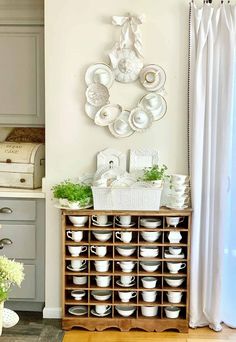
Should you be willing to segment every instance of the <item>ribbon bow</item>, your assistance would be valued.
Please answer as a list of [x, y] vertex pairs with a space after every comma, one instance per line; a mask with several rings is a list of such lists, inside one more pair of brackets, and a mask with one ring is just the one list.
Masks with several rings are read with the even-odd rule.
[[122, 26], [119, 44], [120, 49], [127, 47], [134, 46], [134, 48], [138, 56], [143, 57], [142, 48], [141, 34], [139, 26], [140, 25], [144, 22], [145, 15], [135, 16], [127, 15], [129, 16], [113, 16], [112, 19], [112, 24], [116, 26]]

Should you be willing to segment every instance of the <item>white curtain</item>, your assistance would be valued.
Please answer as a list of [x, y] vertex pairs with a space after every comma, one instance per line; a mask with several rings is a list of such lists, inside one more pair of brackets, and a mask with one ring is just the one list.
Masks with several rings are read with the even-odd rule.
[[221, 323], [223, 322], [236, 328], [236, 202], [236, 157], [233, 153], [233, 143], [236, 150], [236, 126], [233, 117], [235, 118], [234, 98], [236, 94], [234, 87], [236, 56], [235, 57], [236, 39], [236, 7], [229, 4], [221, 4], [217, 8], [205, 3], [200, 9], [191, 3], [190, 53], [190, 169], [192, 184], [192, 197], [193, 215], [191, 261], [190, 327], [195, 327], [208, 325], [216, 331], [221, 330]]

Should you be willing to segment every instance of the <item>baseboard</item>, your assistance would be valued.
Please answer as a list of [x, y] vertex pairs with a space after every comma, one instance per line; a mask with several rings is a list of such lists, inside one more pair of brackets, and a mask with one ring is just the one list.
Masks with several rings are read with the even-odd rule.
[[61, 318], [62, 314], [62, 311], [60, 307], [56, 308], [45, 307], [43, 310], [43, 318], [53, 318], [57, 319]]

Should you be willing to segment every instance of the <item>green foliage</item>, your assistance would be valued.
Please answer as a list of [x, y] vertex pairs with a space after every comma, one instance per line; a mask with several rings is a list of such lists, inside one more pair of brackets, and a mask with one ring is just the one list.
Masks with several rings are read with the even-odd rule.
[[147, 168], [144, 169], [144, 173], [141, 179], [141, 180], [145, 181], [149, 181], [162, 180], [167, 176], [166, 174], [167, 166], [165, 165], [160, 166], [158, 165], [154, 165], [153, 167]]
[[66, 199], [71, 202], [80, 202], [80, 205], [85, 205], [89, 203], [87, 202], [91, 202], [92, 196], [92, 191], [90, 186], [72, 182], [67, 180], [60, 183], [52, 187], [53, 194], [54, 198], [60, 199]]

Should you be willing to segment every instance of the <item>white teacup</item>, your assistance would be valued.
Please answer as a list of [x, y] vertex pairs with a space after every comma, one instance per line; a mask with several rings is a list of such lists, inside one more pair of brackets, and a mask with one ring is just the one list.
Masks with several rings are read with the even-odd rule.
[[155, 242], [160, 237], [161, 233], [162, 232], [156, 231], [142, 231], [141, 234], [142, 237], [145, 241], [150, 242]]
[[147, 108], [151, 107], [152, 108], [158, 108], [161, 104], [160, 96], [155, 95], [157, 94], [149, 93], [151, 94], [147, 94], [144, 99], [144, 103]]
[[174, 246], [170, 246], [169, 249], [169, 253], [173, 255], [177, 255], [181, 254], [182, 250], [182, 248], [180, 247]]
[[174, 274], [178, 273], [179, 270], [182, 269], [186, 267], [186, 263], [176, 262], [167, 262], [167, 267], [170, 272], [170, 273]]
[[104, 85], [106, 85], [109, 80], [109, 77], [107, 72], [103, 70], [96, 70], [93, 75], [93, 79], [94, 83], [100, 83]]
[[84, 225], [88, 220], [88, 216], [69, 216], [69, 220], [73, 223], [74, 226], [78, 226], [79, 227]]
[[71, 255], [74, 256], [78, 256], [82, 253], [86, 251], [87, 251], [87, 246], [68, 246], [68, 249]]
[[178, 174], [172, 174], [170, 180], [171, 183], [175, 185], [181, 185], [186, 183], [189, 182], [190, 178], [188, 175]]
[[126, 231], [124, 232], [116, 232], [115, 235], [117, 239], [125, 243], [129, 243], [132, 239], [132, 232], [128, 231], [128, 232]]
[[156, 301], [157, 291], [142, 291], [142, 293], [143, 301], [148, 302], [154, 302]]
[[157, 315], [158, 311], [158, 306], [141, 306], [141, 312], [143, 316], [148, 317], [152, 317]]
[[124, 216], [118, 216], [115, 218], [116, 222], [123, 226], [130, 225], [131, 221], [131, 217], [130, 215], [126, 215]]
[[156, 287], [157, 279], [158, 278], [152, 277], [142, 277], [141, 280], [144, 288], [154, 288]]
[[101, 272], [107, 272], [109, 269], [109, 265], [111, 263], [107, 260], [98, 260], [94, 262], [95, 267], [96, 271]]
[[92, 222], [100, 226], [106, 225], [108, 221], [108, 216], [106, 215], [93, 215], [92, 218]]
[[86, 265], [86, 260], [74, 259], [76, 260], [71, 260], [71, 267], [75, 270], [79, 270]]
[[83, 285], [87, 284], [87, 276], [73, 276], [73, 284], [79, 285]]
[[180, 303], [182, 298], [182, 292], [174, 291], [168, 291], [167, 296], [169, 302], [172, 303]]
[[183, 222], [184, 221], [184, 217], [166, 217], [167, 226], [170, 227], [168, 226], [172, 226], [176, 227], [178, 224]]
[[107, 247], [105, 246], [91, 246], [90, 251], [91, 249], [91, 253], [93, 253], [100, 257], [104, 257], [106, 255], [107, 251]]
[[135, 277], [133, 276], [126, 275], [122, 275], [121, 277], [120, 275], [120, 280], [121, 284], [125, 285], [126, 286], [133, 284], [135, 280]]
[[171, 195], [170, 198], [170, 202], [171, 206], [176, 207], [181, 207], [187, 204], [188, 204], [189, 200], [189, 196], [187, 195], [180, 196], [178, 195]]
[[98, 304], [100, 305], [95, 305], [95, 310], [98, 314], [103, 315], [107, 313], [111, 308], [111, 306], [109, 305], [102, 305]]
[[80, 242], [83, 238], [83, 231], [67, 231], [67, 233], [66, 233], [68, 238], [76, 242]]
[[121, 300], [121, 302], [129, 302], [130, 300], [131, 299], [137, 296], [137, 293], [132, 291], [119, 291], [118, 293], [119, 297]]
[[135, 263], [137, 262], [129, 261], [124, 261], [120, 262], [117, 262], [118, 266], [119, 264], [123, 272], [127, 272], [127, 273], [132, 271], [135, 266]]
[[110, 284], [111, 280], [111, 276], [96, 276], [95, 281], [96, 279], [96, 283], [98, 287], [108, 287]]

